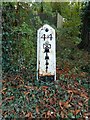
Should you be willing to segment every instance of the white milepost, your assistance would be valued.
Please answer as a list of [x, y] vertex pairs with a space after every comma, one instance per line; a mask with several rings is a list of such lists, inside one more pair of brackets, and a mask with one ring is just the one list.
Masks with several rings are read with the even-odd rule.
[[42, 80], [44, 81], [49, 80], [51, 81], [56, 80], [56, 46], [55, 35], [55, 31], [52, 27], [47, 24], [43, 25], [37, 32], [37, 80]]

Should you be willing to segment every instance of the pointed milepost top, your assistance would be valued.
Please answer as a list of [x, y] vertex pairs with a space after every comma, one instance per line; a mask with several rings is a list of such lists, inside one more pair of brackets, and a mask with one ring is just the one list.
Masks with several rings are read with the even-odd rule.
[[41, 80], [45, 81], [47, 80], [52, 81], [56, 80], [56, 46], [55, 35], [55, 31], [52, 27], [47, 24], [43, 25], [37, 32], [37, 80]]

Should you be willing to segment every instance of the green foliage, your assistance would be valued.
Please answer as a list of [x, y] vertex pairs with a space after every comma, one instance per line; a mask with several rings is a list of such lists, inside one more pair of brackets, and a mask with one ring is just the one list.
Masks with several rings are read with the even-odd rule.
[[52, 7], [50, 2], [45, 2], [47, 3], [43, 3], [43, 7], [44, 11], [43, 12], [51, 16], [55, 13], [52, 13]]
[[64, 19], [63, 28], [59, 30], [60, 40], [61, 38], [64, 39], [69, 39], [75, 43], [76, 44], [80, 43], [81, 41], [80, 37], [79, 39], [80, 34], [80, 30], [81, 20], [80, 13], [82, 6], [83, 8], [82, 3], [74, 2], [76, 3], [72, 2], [71, 4], [68, 2], [61, 2], [59, 3], [55, 2], [57, 3], [52, 3], [53, 12], [54, 11], [56, 11], [60, 13]]
[[[37, 40], [36, 35], [37, 29], [41, 27], [42, 23], [42, 22], [37, 14], [38, 14], [39, 11], [40, 13], [41, 3], [25, 3], [17, 2], [15, 3], [3, 3], [3, 15], [2, 13], [3, 19], [3, 41], [2, 39], [3, 45], [3, 64], [3, 68], [4, 72], [18, 72], [16, 73], [20, 72], [23, 67], [25, 68], [29, 68], [30, 71], [31, 65], [32, 64], [34, 64], [33, 66], [35, 69], [36, 57], [36, 46]], [[51, 15], [52, 13], [52, 8], [50, 7], [50, 3], [44, 3], [43, 5], [44, 11], [42, 12], [49, 14], [47, 15]], [[49, 23], [48, 21], [44, 21], [44, 23]], [[48, 9], [50, 8], [51, 10]], [[48, 10], [48, 13], [47, 12]], [[33, 60], [33, 63], [32, 62]]]
[[[36, 33], [37, 29], [41, 26], [42, 23], [39, 17], [37, 16], [33, 16], [36, 14], [35, 11], [35, 6], [37, 10], [37, 4], [35, 4], [31, 9], [30, 4], [32, 3], [3, 3], [3, 15], [2, 13], [3, 19], [3, 41], [2, 39], [3, 45], [3, 64], [3, 68], [4, 72], [20, 72], [20, 71], [23, 67], [26, 68], [31, 68], [32, 60], [34, 64], [36, 61]], [[34, 66], [32, 67], [35, 67], [35, 63]]]

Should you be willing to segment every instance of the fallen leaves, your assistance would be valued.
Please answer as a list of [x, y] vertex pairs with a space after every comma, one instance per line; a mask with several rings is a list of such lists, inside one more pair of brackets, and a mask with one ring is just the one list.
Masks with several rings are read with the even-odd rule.
[[89, 74], [86, 72], [82, 72], [78, 74], [80, 75], [78, 76], [83, 77], [85, 77]]
[[63, 110], [64, 109], [71, 107], [70, 103], [72, 99], [72, 93], [70, 97], [67, 101], [63, 102], [64, 101], [59, 101], [60, 108]]
[[36, 106], [36, 113], [39, 114], [39, 106]]
[[25, 117], [30, 118], [32, 118], [33, 117], [32, 112], [28, 112], [25, 116]]
[[42, 90], [45, 91], [48, 89], [48, 86], [42, 86]]
[[87, 102], [89, 98], [90, 97], [86, 94], [88, 93], [82, 93], [81, 91], [80, 96], [86, 98]]
[[59, 103], [60, 107], [62, 110], [68, 108], [72, 106], [68, 103], [70, 102], [65, 101], [67, 102], [62, 102], [60, 101]]
[[7, 101], [14, 100], [15, 96], [10, 96], [12, 97], [8, 97], [3, 100], [3, 102]]
[[84, 112], [83, 117], [85, 118], [89, 117], [87, 118], [90, 118], [90, 112]]
[[2, 103], [1, 101], [0, 104], [0, 108], [2, 104]]
[[49, 119], [51, 119], [49, 120], [53, 119], [57, 118], [56, 117], [55, 113], [49, 110], [43, 113], [43, 119], [46, 119], [44, 118]]
[[[56, 71], [58, 78], [58, 80], [60, 76], [64, 75], [65, 78], [71, 79], [75, 80], [78, 76], [78, 75], [74, 73], [73, 75], [70, 71], [70, 67], [66, 67], [61, 70], [58, 68], [57, 67]], [[70, 73], [71, 73], [71, 74], [70, 75]]]
[[47, 104], [45, 106], [48, 108], [52, 109], [55, 113], [56, 111], [56, 109], [54, 107]]
[[[15, 101], [17, 104], [17, 98], [15, 98], [15, 94], [14, 92], [13, 89], [15, 90], [16, 89], [19, 101], [18, 99], [17, 109], [18, 108], [19, 110], [18, 106], [22, 106], [23, 109], [21, 111], [22, 114], [19, 113], [19, 116], [23, 116], [22, 115], [30, 119], [34, 117], [34, 115], [37, 116], [41, 116], [45, 118], [53, 118], [57, 117], [57, 112], [61, 118], [68, 118], [68, 115], [71, 115], [76, 116], [82, 114], [85, 116], [82, 111], [83, 111], [83, 109], [87, 110], [87, 106], [89, 97], [85, 89], [81, 86], [80, 86], [79, 82], [77, 82], [74, 78], [73, 80], [67, 79], [59, 79], [61, 80], [57, 80], [54, 84], [49, 83], [49, 86], [47, 83], [46, 85], [42, 84], [39, 86], [35, 86], [32, 84], [29, 85], [25, 84], [24, 86], [24, 81], [23, 83], [22, 81], [23, 85], [19, 83], [17, 87], [16, 85], [16, 88], [10, 87], [9, 90], [4, 86], [2, 90], [0, 92], [4, 94], [2, 95], [5, 96], [0, 104], [1, 105], [5, 103], [7, 103], [4, 105], [8, 106], [10, 100], [13, 105]], [[16, 79], [23, 81], [24, 80], [22, 78], [18, 77], [17, 76], [14, 80], [14, 81], [18, 81]], [[12, 115], [12, 112], [3, 112], [3, 116], [4, 114], [5, 116], [11, 113]], [[66, 75], [69, 69], [66, 69], [62, 72], [65, 72]], [[11, 95], [9, 98], [8, 95], [10, 91], [11, 93]], [[5, 85], [7, 84], [5, 83], [4, 83]], [[20, 99], [20, 104], [19, 102]], [[86, 106], [83, 105], [85, 104]], [[74, 77], [76, 77], [75, 75]]]
[[2, 88], [0, 91], [0, 93], [5, 94], [5, 90], [7, 90], [7, 88]]
[[76, 108], [73, 113], [75, 116], [82, 110], [79, 109], [77, 110]]
[[32, 89], [32, 86], [28, 86], [24, 85], [24, 87], [28, 89]]
[[74, 110], [70, 110], [70, 112], [72, 112], [74, 116], [75, 116], [82, 111], [80, 109], [76, 109]]
[[67, 92], [70, 93], [76, 94], [87, 99], [88, 102], [89, 97], [87, 93], [86, 92], [82, 92], [81, 90], [72, 89], [68, 89]]
[[24, 94], [27, 95], [31, 92], [25, 91]]

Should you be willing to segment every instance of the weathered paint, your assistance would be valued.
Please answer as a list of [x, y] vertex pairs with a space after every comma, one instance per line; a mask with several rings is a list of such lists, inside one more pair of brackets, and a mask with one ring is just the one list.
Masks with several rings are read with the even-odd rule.
[[55, 30], [50, 26], [46, 24], [40, 28], [37, 32], [37, 79], [41, 78], [39, 77], [50, 76], [54, 76], [54, 80], [56, 80], [56, 50], [55, 35]]
[[62, 28], [63, 26], [63, 18], [58, 12], [57, 14], [57, 28]]

